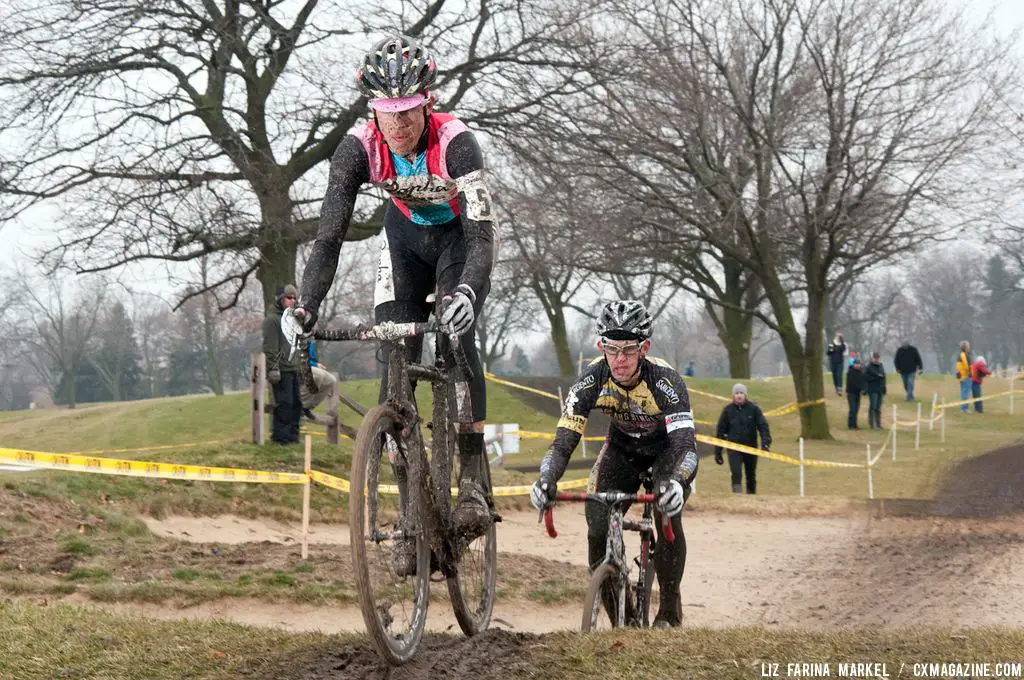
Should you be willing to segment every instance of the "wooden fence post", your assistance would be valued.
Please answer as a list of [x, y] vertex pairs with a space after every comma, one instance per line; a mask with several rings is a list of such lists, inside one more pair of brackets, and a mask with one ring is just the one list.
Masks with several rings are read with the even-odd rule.
[[265, 442], [266, 423], [264, 414], [266, 389], [266, 358], [262, 352], [252, 352], [251, 357], [251, 381], [252, 403], [252, 442], [262, 446]]

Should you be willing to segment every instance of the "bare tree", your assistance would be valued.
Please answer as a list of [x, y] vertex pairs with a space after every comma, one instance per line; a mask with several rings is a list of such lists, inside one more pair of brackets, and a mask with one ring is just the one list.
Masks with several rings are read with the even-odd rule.
[[983, 263], [979, 255], [955, 252], [934, 252], [921, 257], [910, 278], [909, 286], [916, 303], [915, 310], [924, 321], [929, 333], [929, 343], [937, 358], [940, 372], [951, 372], [960, 341], [969, 340], [975, 351], [982, 350], [984, 341], [976, 335], [982, 326], [978, 310], [982, 308], [984, 299]]
[[492, 274], [490, 291], [487, 298], [487, 303], [476, 320], [476, 331], [481, 360], [485, 367], [490, 367], [507, 355], [523, 333], [534, 330], [536, 325], [536, 301], [521, 280], [515, 267], [509, 262], [499, 262]]
[[198, 296], [202, 321], [204, 347], [207, 359], [207, 374], [210, 388], [214, 394], [223, 395], [224, 391], [223, 380], [220, 363], [218, 359], [219, 341], [217, 337], [217, 321], [214, 309], [216, 301], [216, 292], [210, 285], [209, 259], [204, 257], [199, 259], [200, 275], [200, 281], [202, 288], [205, 292]]
[[[561, 143], [573, 144], [583, 164], [614, 166], [634, 176], [648, 202], [672, 214], [676, 221], [662, 224], [662, 242], [704, 240], [757, 277], [772, 312], [754, 311], [782, 339], [799, 401], [813, 401], [824, 397], [822, 367], [825, 312], [830, 293], [845, 280], [918, 247], [951, 228], [950, 219], [971, 205], [973, 187], [964, 181], [978, 155], [998, 134], [992, 103], [1010, 68], [1004, 48], [935, 0], [867, 0], [853, 4], [839, 0], [746, 0], [724, 4], [707, 0], [660, 0], [644, 3], [616, 2], [617, 41], [636, 41], [636, 54], [621, 64], [621, 75], [565, 122]], [[819, 405], [800, 410], [804, 437], [830, 437], [826, 409]]]
[[[73, 409], [77, 404], [77, 379], [80, 369], [87, 360], [90, 344], [104, 308], [106, 285], [101, 281], [94, 281], [84, 286], [78, 282], [73, 286], [63, 279], [48, 277], [45, 283], [29, 284], [24, 287], [27, 300], [33, 311], [26, 326], [18, 329], [20, 339], [27, 351], [28, 363], [32, 366], [39, 378], [57, 399], [58, 386], [63, 385], [65, 393], [58, 396]], [[18, 277], [27, 281], [27, 277]]]
[[[0, 7], [0, 113], [0, 223], [37, 204], [65, 205], [67, 229], [45, 259], [52, 267], [63, 263], [80, 272], [106, 271], [141, 259], [186, 262], [212, 256], [220, 277], [188, 292], [193, 296], [224, 285], [223, 303], [232, 305], [253, 275], [260, 281], [268, 305], [277, 286], [295, 280], [296, 248], [315, 234], [326, 169], [321, 166], [349, 129], [365, 114], [367, 100], [354, 92], [353, 77], [359, 55], [375, 39], [396, 28], [434, 48], [440, 58], [439, 91], [442, 109], [460, 106], [464, 119], [486, 129], [500, 129], [504, 114], [526, 116], [544, 101], [580, 89], [576, 77], [582, 52], [574, 50], [581, 12], [560, 8], [559, 3], [488, 0], [452, 4], [443, 0], [370, 6], [349, 0], [203, 0], [56, 0], [46, 6], [15, 0]], [[353, 241], [377, 233], [382, 204], [376, 199], [361, 207], [362, 221], [349, 232]]]
[[594, 310], [584, 308], [572, 301], [589, 286], [591, 273], [579, 266], [579, 258], [584, 255], [590, 241], [587, 224], [582, 224], [576, 208], [588, 199], [586, 194], [578, 194], [575, 186], [559, 177], [534, 174], [532, 182], [508, 180], [502, 183], [502, 201], [509, 263], [515, 267], [521, 280], [540, 304], [547, 319], [561, 376], [575, 376], [575, 367], [569, 345], [566, 310], [572, 309], [586, 316], [594, 316]]

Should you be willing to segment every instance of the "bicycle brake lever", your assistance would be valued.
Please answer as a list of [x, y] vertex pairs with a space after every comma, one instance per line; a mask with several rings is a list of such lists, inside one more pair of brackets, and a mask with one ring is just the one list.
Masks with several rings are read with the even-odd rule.
[[667, 515], [663, 515], [663, 527], [664, 533], [666, 540], [670, 543], [674, 543], [675, 539], [674, 531], [672, 525], [671, 518]]
[[544, 518], [547, 532], [550, 538], [556, 538], [558, 534], [555, 528], [553, 518], [553, 509], [549, 507], [542, 512]]

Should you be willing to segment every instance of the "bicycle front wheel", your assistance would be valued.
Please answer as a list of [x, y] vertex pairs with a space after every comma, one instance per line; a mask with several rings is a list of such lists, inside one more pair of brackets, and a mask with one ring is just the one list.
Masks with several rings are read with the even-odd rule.
[[634, 625], [641, 627], [650, 627], [650, 609], [653, 592], [653, 583], [655, 578], [654, 547], [655, 543], [649, 537], [641, 542], [641, 558], [646, 554], [647, 559], [644, 568], [644, 577], [642, 585], [639, 580], [635, 587], [637, 591], [635, 595], [636, 607], [636, 621]]
[[[407, 450], [394, 412], [386, 406], [377, 406], [368, 411], [357, 434], [352, 463], [352, 480], [349, 494], [350, 536], [354, 572], [364, 622], [380, 656], [390, 664], [399, 665], [409, 660], [415, 652], [425, 627], [429, 595], [430, 552], [420, 522], [415, 479], [407, 480], [408, 471], [403, 452]], [[401, 488], [408, 508], [402, 512], [398, 495], [393, 493]]]
[[583, 633], [597, 632], [623, 626], [623, 622], [620, 617], [619, 608], [627, 594], [626, 579], [615, 564], [605, 563], [598, 566], [591, 576], [583, 612], [581, 628]]
[[[496, 585], [496, 526], [491, 522], [486, 533], [473, 541], [462, 550], [455, 575], [447, 579], [447, 586], [454, 613], [460, 627], [467, 636], [473, 636], [487, 629], [492, 615]], [[492, 489], [488, 462], [485, 457], [480, 461], [483, 468], [480, 479], [484, 480], [488, 490]]]

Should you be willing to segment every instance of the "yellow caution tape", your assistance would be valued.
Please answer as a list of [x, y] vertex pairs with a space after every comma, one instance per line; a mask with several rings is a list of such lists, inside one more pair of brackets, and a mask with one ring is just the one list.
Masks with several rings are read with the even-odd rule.
[[309, 470], [309, 477], [312, 481], [339, 491], [345, 493], [349, 492], [350, 488], [349, 482], [345, 479], [315, 470]]
[[[712, 437], [697, 434], [697, 441], [719, 447], [740, 452], [747, 453], [789, 464], [801, 465], [801, 461], [797, 458], [788, 455], [770, 452]], [[809, 459], [804, 458], [803, 464], [807, 466], [822, 467], [863, 468], [865, 464], [847, 463]]]
[[[348, 480], [315, 470], [310, 470], [309, 475], [311, 480], [347, 494], [350, 490], [351, 486]], [[492, 491], [493, 496], [506, 496], [525, 495], [530, 493], [533, 485], [497, 486]], [[575, 480], [563, 481], [558, 484], [559, 488], [564, 490], [571, 489], [585, 488], [588, 482], [587, 478]], [[399, 490], [393, 485], [378, 485], [378, 493], [397, 495]], [[458, 488], [454, 487], [450, 490], [453, 496], [457, 495]]]
[[792, 413], [809, 406], [826, 403], [824, 398], [805, 402], [792, 402], [763, 413], [766, 416], [778, 416], [785, 415]]
[[[709, 436], [697, 434], [694, 439], [699, 442], [728, 449], [751, 454], [785, 463], [800, 465], [800, 460], [792, 456], [773, 452], [769, 452]], [[845, 463], [812, 459], [804, 459], [803, 465], [822, 467], [846, 467], [859, 468], [866, 467], [862, 464]], [[548, 439], [555, 439], [551, 433], [520, 431], [519, 435], [525, 438]], [[589, 437], [586, 439], [603, 441], [605, 437]]]
[[935, 408], [939, 410], [949, 408], [958, 407], [967, 404], [971, 404], [976, 401], [983, 401], [996, 398], [1008, 396], [1012, 394], [1024, 394], [1024, 391], [1020, 390], [1012, 390], [995, 394], [983, 396], [978, 398], [973, 398], [961, 401], [942, 403], [936, 405]]
[[75, 454], [58, 454], [14, 449], [0, 448], [0, 462], [10, 464], [41, 468], [124, 476], [210, 481], [282, 484], [304, 484], [308, 482], [307, 474], [193, 465], [184, 465], [86, 456]]
[[[498, 378], [492, 374], [485, 374], [486, 379], [499, 384], [530, 392], [559, 401], [559, 397], [554, 394]], [[731, 398], [718, 395], [687, 387], [689, 393], [697, 394], [724, 401], [729, 402]]]
[[553, 399], [560, 402], [558, 395], [508, 381], [498, 378], [492, 374], [486, 372], [485, 377], [486, 379], [499, 384], [530, 392]]

